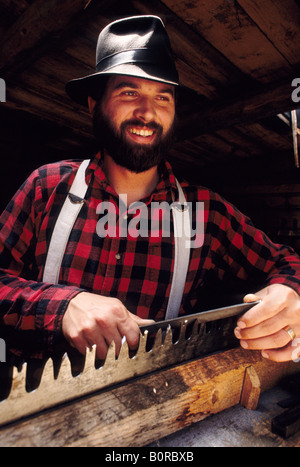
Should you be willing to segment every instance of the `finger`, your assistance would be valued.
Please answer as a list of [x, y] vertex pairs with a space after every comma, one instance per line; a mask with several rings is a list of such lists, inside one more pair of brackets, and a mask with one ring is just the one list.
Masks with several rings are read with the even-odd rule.
[[94, 345], [96, 346], [96, 357], [100, 360], [104, 361], [107, 355], [108, 350], [109, 346], [108, 342], [106, 341], [102, 335], [99, 335]]
[[261, 302], [256, 305], [255, 305], [238, 319], [237, 326], [241, 329], [254, 326], [260, 323], [268, 317], [265, 313], [265, 305]]
[[266, 296], [256, 305], [254, 306], [243, 315], [239, 319], [237, 324], [239, 328], [243, 329], [247, 327], [252, 327], [257, 325], [277, 315], [285, 309], [285, 303], [278, 299], [278, 300], [272, 296]]
[[124, 320], [120, 320], [117, 324], [118, 330], [121, 336], [120, 338], [125, 337], [128, 345], [131, 350], [135, 350], [138, 348], [140, 337], [140, 331], [139, 326], [153, 324], [154, 322], [153, 320], [145, 319], [139, 317], [126, 310], [127, 312]]
[[155, 321], [151, 319], [148, 319], [142, 318], [138, 316], [131, 314], [132, 319], [140, 326], [145, 326], [150, 325], [155, 323]]
[[97, 347], [99, 355], [101, 354], [103, 360], [106, 356], [108, 349], [112, 343], [113, 341], [115, 345], [115, 356], [118, 357], [122, 345], [122, 341], [123, 337], [118, 330], [117, 326], [116, 328], [112, 328], [108, 330], [106, 330], [105, 334], [101, 333], [98, 329], [98, 334], [95, 338], [94, 341]]
[[129, 347], [132, 350], [136, 350], [138, 347], [140, 339], [140, 332], [139, 327], [136, 323], [135, 327], [131, 327], [124, 335], [124, 337], [125, 337]]
[[296, 338], [286, 346], [284, 348], [276, 350], [272, 349], [263, 350], [261, 353], [263, 357], [275, 362], [283, 362], [292, 361], [296, 363], [300, 362], [300, 339]]
[[244, 340], [244, 339], [240, 340], [240, 344], [243, 348], [253, 350], [276, 349], [281, 348], [285, 346], [291, 342], [290, 336], [288, 334], [285, 330], [281, 329], [281, 330], [271, 335], [259, 338], [253, 339]]
[[260, 300], [260, 297], [256, 296], [258, 295], [252, 294], [247, 294], [243, 299], [244, 303], [249, 303], [254, 302]]
[[83, 335], [79, 335], [71, 339], [67, 339], [70, 345], [83, 355], [87, 354], [86, 353], [86, 351], [87, 347], [90, 351], [92, 349], [92, 345], [85, 339]]
[[237, 326], [234, 332], [237, 338], [245, 340], [259, 338], [271, 335], [276, 333], [283, 329], [287, 325], [289, 321], [288, 313], [286, 309], [285, 309], [277, 315], [265, 320], [260, 323], [256, 325], [251, 327], [247, 327], [243, 329]]

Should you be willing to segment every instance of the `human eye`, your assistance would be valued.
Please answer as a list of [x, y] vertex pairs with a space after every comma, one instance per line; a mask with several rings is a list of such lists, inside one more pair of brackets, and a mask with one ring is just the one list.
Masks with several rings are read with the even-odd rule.
[[168, 94], [162, 94], [157, 96], [157, 101], [158, 101], [160, 105], [166, 105], [170, 104], [173, 100], [172, 96]]
[[134, 90], [130, 90], [131, 89], [127, 90], [123, 90], [121, 93], [121, 96], [125, 98], [134, 98], [138, 96], [138, 93]]

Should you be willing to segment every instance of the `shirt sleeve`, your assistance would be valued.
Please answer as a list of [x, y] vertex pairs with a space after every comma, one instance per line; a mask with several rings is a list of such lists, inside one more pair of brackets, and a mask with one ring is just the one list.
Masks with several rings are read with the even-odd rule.
[[[21, 187], [0, 217], [0, 332], [9, 342], [10, 338], [20, 347], [29, 344], [32, 348], [36, 345], [51, 349], [55, 343], [55, 338], [60, 335], [62, 318], [70, 300], [82, 290], [75, 287], [62, 285], [54, 285], [36, 281], [39, 272], [36, 263], [36, 254], [37, 238], [42, 218], [47, 208], [47, 201], [51, 195], [51, 188], [58, 180], [58, 170], [54, 170], [41, 181], [42, 173], [48, 172], [44, 170], [34, 172]], [[46, 241], [45, 244], [38, 246], [46, 251]]]
[[296, 252], [289, 246], [275, 243], [263, 232], [255, 227], [250, 219], [244, 215], [232, 205], [216, 194], [211, 202], [214, 219], [213, 222], [213, 239], [211, 247], [213, 263], [218, 271], [218, 275], [221, 280], [229, 273], [239, 279], [244, 280], [258, 284], [262, 284], [260, 288], [273, 284], [281, 284], [286, 285], [292, 288], [300, 295], [300, 259]]

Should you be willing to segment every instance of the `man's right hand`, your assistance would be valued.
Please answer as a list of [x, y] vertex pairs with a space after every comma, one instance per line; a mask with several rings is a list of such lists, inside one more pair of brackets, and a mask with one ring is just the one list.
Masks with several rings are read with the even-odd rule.
[[96, 344], [96, 353], [98, 358], [104, 360], [109, 346], [113, 340], [116, 346], [116, 355], [120, 354], [119, 353], [123, 337], [125, 337], [131, 351], [137, 349], [140, 336], [139, 326], [153, 323], [153, 321], [140, 318], [130, 313], [120, 300], [91, 293], [86, 292], [82, 292], [72, 299], [69, 304], [62, 321], [62, 329], [65, 339], [82, 354], [86, 354], [86, 348], [90, 349]]

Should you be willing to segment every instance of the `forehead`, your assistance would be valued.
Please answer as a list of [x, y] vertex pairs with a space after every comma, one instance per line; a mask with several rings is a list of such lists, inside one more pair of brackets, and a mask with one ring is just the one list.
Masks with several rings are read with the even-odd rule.
[[174, 85], [151, 80], [147, 79], [128, 76], [122, 75], [116, 75], [110, 77], [107, 84], [106, 91], [111, 92], [122, 88], [127, 87], [134, 89], [146, 90], [150, 92], [159, 93], [168, 93], [174, 96], [175, 92], [175, 88]]

